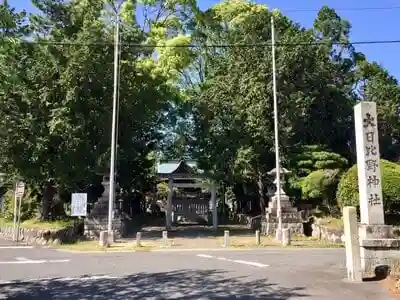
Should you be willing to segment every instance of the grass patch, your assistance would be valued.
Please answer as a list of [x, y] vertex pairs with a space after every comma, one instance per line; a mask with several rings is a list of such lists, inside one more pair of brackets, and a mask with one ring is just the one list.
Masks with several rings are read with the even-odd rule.
[[[230, 246], [236, 248], [254, 248], [277, 247], [283, 247], [280, 242], [276, 241], [274, 237], [261, 237], [260, 245], [257, 245], [254, 237], [250, 238], [251, 237], [231, 237], [231, 241]], [[292, 236], [291, 245], [286, 247], [305, 248], [342, 248], [345, 246], [342, 244], [336, 244], [330, 243], [324, 240], [320, 240], [310, 237], [296, 236]]]
[[325, 217], [320, 220], [321, 224], [320, 222], [321, 225], [332, 229], [343, 230], [344, 226], [343, 221], [343, 219], [341, 218]]
[[139, 247], [136, 246], [136, 242], [117, 242], [112, 245], [108, 247], [101, 247], [98, 240], [93, 240], [89, 241], [78, 241], [74, 243], [67, 243], [55, 246], [59, 249], [68, 251], [89, 252], [109, 252], [128, 251], [132, 250], [133, 251], [146, 251], [150, 250], [154, 248], [154, 246], [150, 244], [144, 243]]
[[[71, 251], [88, 252], [107, 252], [130, 251], [150, 251], [150, 250], [167, 248], [174, 249], [217, 249], [223, 247], [223, 238], [219, 237], [209, 237], [205, 238], [192, 239], [190, 238], [168, 239], [166, 246], [163, 240], [159, 239], [151, 240], [142, 240], [141, 247], [136, 247], [136, 240], [124, 241], [119, 241], [108, 247], [100, 247], [98, 240], [86, 241], [80, 241], [70, 244], [64, 244], [56, 246], [60, 249]], [[230, 248], [257, 248], [278, 247], [282, 247], [281, 243], [277, 242], [273, 237], [261, 237], [261, 244], [257, 246], [255, 236], [230, 236]], [[323, 240], [319, 240], [310, 237], [296, 236], [292, 236], [292, 241], [289, 247], [296, 248], [340, 248], [344, 246], [340, 244], [333, 244]]]
[[[61, 229], [69, 227], [73, 225], [75, 220], [71, 219], [62, 220], [48, 221], [43, 221], [39, 219], [32, 219], [21, 222], [20, 227], [23, 228], [29, 228], [50, 229]], [[13, 222], [0, 218], [0, 225], [3, 226], [13, 226]]]
[[310, 237], [302, 237], [298, 236], [300, 237], [293, 237], [292, 240], [292, 246], [302, 248], [344, 248], [344, 244], [340, 243], [341, 244], [331, 243], [325, 240], [320, 240], [316, 238]]

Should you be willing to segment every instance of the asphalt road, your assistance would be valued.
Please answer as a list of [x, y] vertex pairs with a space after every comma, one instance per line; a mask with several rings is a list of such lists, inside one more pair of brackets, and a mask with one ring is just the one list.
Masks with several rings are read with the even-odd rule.
[[0, 241], [0, 299], [58, 299], [62, 300], [89, 299], [227, 299], [347, 299], [355, 300], [362, 299], [381, 300], [391, 299], [378, 282], [368, 282], [360, 284], [354, 284], [344, 281], [344, 249], [283, 249], [240, 251], [204, 251], [115, 253], [81, 254], [62, 252], [47, 248], [15, 247], [8, 242]]

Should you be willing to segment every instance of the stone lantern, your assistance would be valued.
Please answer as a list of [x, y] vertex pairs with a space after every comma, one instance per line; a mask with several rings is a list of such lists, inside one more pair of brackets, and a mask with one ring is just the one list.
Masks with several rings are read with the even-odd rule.
[[277, 183], [276, 173], [276, 168], [273, 169], [267, 174], [274, 177], [274, 182], [276, 189], [274, 194], [271, 198], [271, 200], [267, 209], [267, 213], [271, 214], [276, 215], [278, 206], [277, 200], [278, 196], [278, 188], [280, 189], [280, 198], [281, 210], [284, 211], [288, 211], [292, 212], [297, 211], [297, 209], [292, 207], [292, 206], [290, 202], [289, 196], [287, 196], [283, 188], [285, 181], [285, 177], [286, 175], [291, 173], [290, 171], [285, 168], [280, 167], [280, 187], [278, 187]]
[[267, 173], [275, 178], [274, 182], [275, 186], [275, 192], [271, 189], [269, 192], [271, 200], [268, 204], [265, 214], [265, 218], [262, 219], [261, 224], [261, 233], [264, 235], [273, 236], [277, 234], [277, 230], [279, 227], [279, 221], [277, 213], [278, 208], [277, 197], [278, 191], [280, 191], [281, 217], [282, 229], [290, 228], [290, 232], [300, 235], [304, 234], [303, 228], [303, 224], [298, 212], [297, 213], [297, 208], [293, 207], [290, 202], [289, 197], [285, 192], [283, 188], [285, 181], [285, 175], [292, 173], [284, 168], [280, 168], [280, 185], [278, 188], [276, 177], [276, 168]]

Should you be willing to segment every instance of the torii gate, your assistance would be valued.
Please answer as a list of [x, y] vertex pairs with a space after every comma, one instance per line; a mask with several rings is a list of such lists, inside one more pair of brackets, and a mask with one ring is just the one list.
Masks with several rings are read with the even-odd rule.
[[[166, 228], [170, 229], [172, 225], [173, 197], [173, 187], [188, 188], [207, 188], [211, 193], [211, 208], [213, 229], [217, 230], [218, 225], [217, 199], [216, 198], [216, 185], [214, 181], [210, 184], [206, 184], [198, 181], [206, 179], [203, 173], [200, 171], [195, 170], [197, 164], [193, 161], [188, 161], [182, 160], [178, 161], [170, 161], [158, 164], [157, 169], [158, 181], [168, 181], [168, 192], [166, 208]], [[191, 181], [189, 182], [179, 182], [182, 181]]]

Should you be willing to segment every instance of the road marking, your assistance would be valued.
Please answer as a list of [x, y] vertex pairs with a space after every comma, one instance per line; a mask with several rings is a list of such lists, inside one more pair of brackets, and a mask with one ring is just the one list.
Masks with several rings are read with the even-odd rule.
[[65, 263], [71, 261], [68, 259], [48, 260], [31, 260], [21, 257], [17, 257], [15, 261], [0, 261], [0, 264], [35, 264], [54, 263]]
[[32, 246], [0, 246], [0, 249], [31, 249], [35, 247]]
[[112, 276], [106, 275], [101, 275], [97, 276], [89, 276], [75, 277], [53, 278], [39, 278], [35, 279], [19, 280], [0, 280], [0, 285], [5, 285], [18, 284], [29, 283], [38, 282], [38, 281], [43, 284], [46, 284], [51, 281], [54, 282], [54, 281], [59, 282], [83, 281], [84, 281], [107, 280], [105, 279], [111, 280], [122, 279], [123, 277]]
[[211, 255], [201, 254], [196, 255], [199, 257], [209, 258], [213, 258], [212, 257]]
[[238, 260], [234, 260], [234, 262], [243, 264], [250, 265], [258, 267], [267, 267], [270, 265], [267, 265], [255, 262], [249, 261]]
[[56, 260], [48, 260], [45, 262], [52, 263], [61, 263], [70, 262], [70, 260], [68, 259], [60, 259]]
[[47, 262], [44, 260], [18, 260], [14, 261], [0, 261], [0, 264], [41, 264]]
[[209, 258], [213, 258], [218, 260], [225, 261], [242, 264], [258, 267], [262, 268], [265, 267], [269, 267], [269, 265], [264, 264], [256, 262], [240, 260], [236, 260], [230, 259], [223, 257], [215, 257], [210, 255], [202, 254], [197, 254], [198, 257]]

